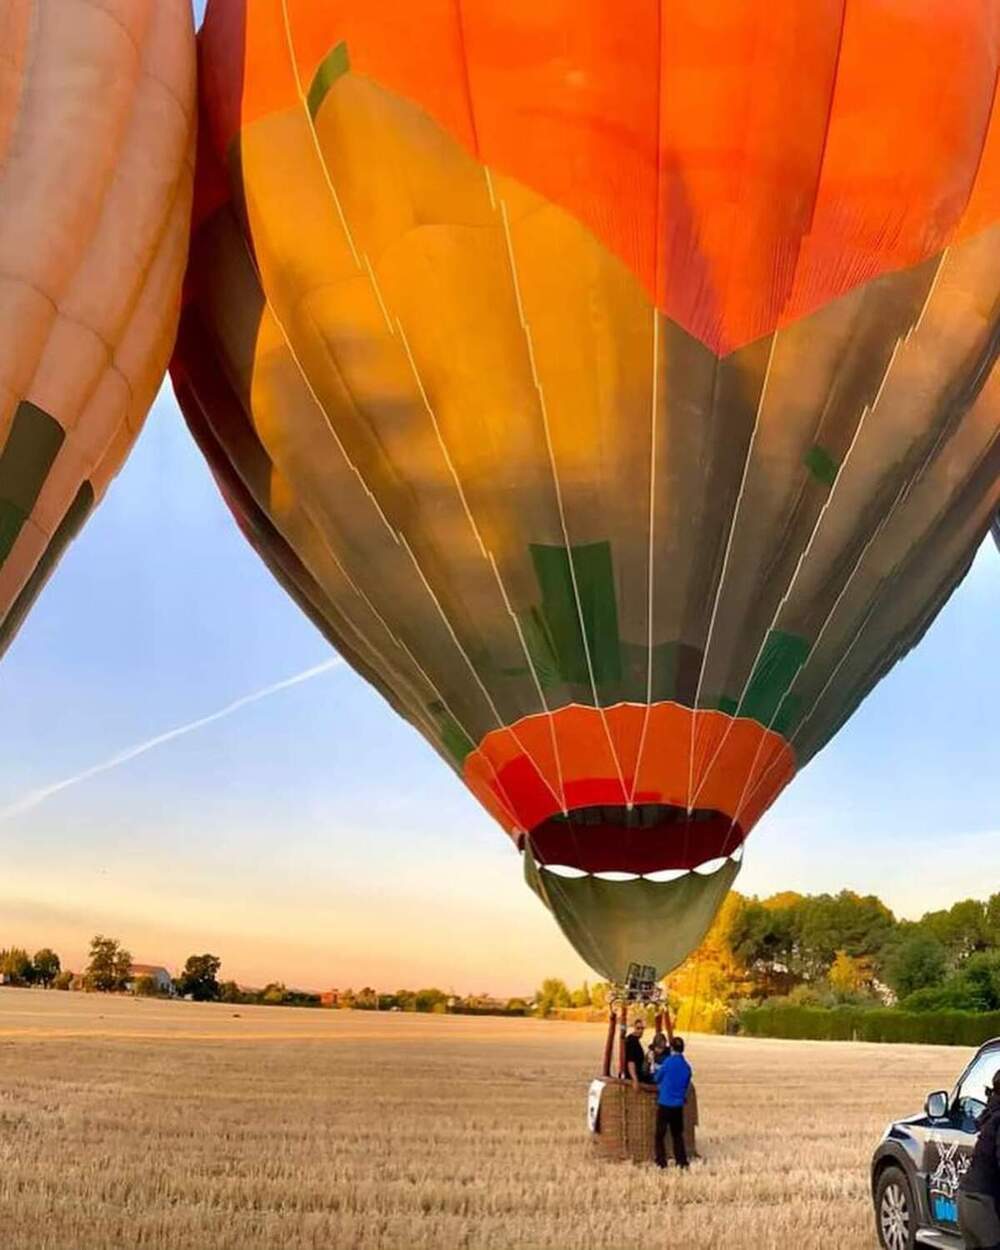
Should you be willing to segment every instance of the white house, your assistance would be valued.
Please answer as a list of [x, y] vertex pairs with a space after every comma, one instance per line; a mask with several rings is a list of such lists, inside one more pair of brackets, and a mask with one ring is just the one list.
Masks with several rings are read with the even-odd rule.
[[130, 968], [130, 976], [126, 984], [126, 988], [129, 992], [133, 992], [138, 979], [142, 977], [149, 977], [153, 981], [158, 994], [169, 995], [173, 993], [173, 979], [165, 967], [140, 963], [133, 963]]

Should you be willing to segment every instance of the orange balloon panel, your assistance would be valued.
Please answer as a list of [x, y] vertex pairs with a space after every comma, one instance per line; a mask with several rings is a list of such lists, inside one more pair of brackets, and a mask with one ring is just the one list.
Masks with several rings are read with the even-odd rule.
[[730, 351], [886, 272], [918, 263], [995, 221], [1000, 187], [1000, 135], [991, 123], [996, 93], [1000, 9], [984, 0], [923, 0], [917, 9], [886, 0], [825, 0], [804, 7], [799, 0], [776, 0], [767, 6], [637, 0], [625, 11], [602, 0], [553, 0], [531, 5], [430, 0], [401, 7], [392, 0], [319, 4], [314, 0], [257, 0], [248, 21], [241, 1], [210, 6], [205, 35], [206, 84], [216, 145], [224, 152], [242, 128], [296, 103], [315, 81], [334, 40], [347, 45], [353, 70], [418, 104], [487, 167], [506, 172], [579, 218], [638, 278], [661, 310], [716, 351]]

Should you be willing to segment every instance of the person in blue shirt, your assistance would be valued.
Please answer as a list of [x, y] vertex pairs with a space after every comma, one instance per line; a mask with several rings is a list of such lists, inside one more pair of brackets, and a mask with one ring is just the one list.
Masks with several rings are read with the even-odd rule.
[[658, 1099], [655, 1140], [655, 1158], [658, 1167], [666, 1167], [665, 1137], [668, 1129], [671, 1135], [674, 1157], [678, 1167], [687, 1169], [688, 1161], [683, 1133], [684, 1121], [684, 1105], [692, 1077], [692, 1070], [684, 1055], [684, 1040], [676, 1036], [671, 1040], [669, 1056], [654, 1070], [653, 1078], [658, 1088]]

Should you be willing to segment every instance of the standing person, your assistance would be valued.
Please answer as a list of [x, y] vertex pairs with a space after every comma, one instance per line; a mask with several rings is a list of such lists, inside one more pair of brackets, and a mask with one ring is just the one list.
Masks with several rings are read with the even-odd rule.
[[651, 1080], [655, 1079], [655, 1072], [669, 1054], [668, 1041], [666, 1035], [661, 1032], [656, 1032], [647, 1053], [647, 1061], [649, 1076]]
[[626, 1039], [625, 1054], [625, 1078], [631, 1080], [634, 1089], [638, 1090], [640, 1083], [646, 1079], [646, 1058], [641, 1042], [645, 1026], [643, 1018], [639, 1017], [633, 1023], [631, 1031]]
[[683, 1053], [685, 1048], [683, 1038], [675, 1036], [670, 1043], [670, 1053], [656, 1069], [652, 1078], [658, 1087], [658, 1099], [655, 1142], [655, 1155], [657, 1166], [665, 1168], [667, 1164], [665, 1148], [666, 1131], [670, 1131], [675, 1160], [679, 1168], [685, 1169], [689, 1166], [684, 1137], [684, 1105], [692, 1077], [692, 1070]]
[[960, 1181], [958, 1200], [959, 1223], [966, 1250], [1000, 1250], [1000, 1141], [997, 1134], [1000, 1129], [1000, 1071], [987, 1089], [988, 1098], [986, 1106], [977, 1121], [978, 1137], [969, 1167]]

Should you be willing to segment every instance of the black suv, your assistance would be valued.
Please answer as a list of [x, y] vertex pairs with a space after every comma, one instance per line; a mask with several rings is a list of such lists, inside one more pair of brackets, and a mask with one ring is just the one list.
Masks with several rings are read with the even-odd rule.
[[928, 1095], [923, 1114], [889, 1124], [873, 1155], [871, 1181], [877, 1231], [881, 1246], [888, 1250], [911, 1250], [918, 1246], [934, 1246], [962, 1250], [963, 1244], [957, 1225], [957, 1194], [959, 1181], [969, 1165], [976, 1138], [976, 1119], [984, 1108], [987, 1090], [1000, 1066], [1000, 1037], [985, 1043], [965, 1069], [951, 1093], [942, 1090]]

